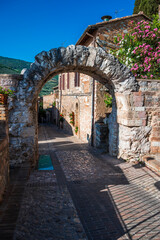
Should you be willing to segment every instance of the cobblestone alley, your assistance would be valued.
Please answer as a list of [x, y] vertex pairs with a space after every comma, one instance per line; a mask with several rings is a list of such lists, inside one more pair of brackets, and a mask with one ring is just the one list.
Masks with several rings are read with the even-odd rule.
[[39, 129], [39, 151], [41, 155], [50, 155], [55, 170], [47, 171], [32, 170], [27, 181], [27, 166], [21, 169], [17, 175], [17, 180], [13, 181], [10, 193], [7, 197], [8, 200], [6, 205], [0, 207], [0, 239], [4, 240], [8, 239], [21, 240], [83, 240], [87, 239], [91, 240], [130, 239], [160, 240], [160, 177], [140, 164], [133, 165], [116, 159], [105, 154], [96, 153], [95, 149], [89, 147], [74, 137], [66, 134], [52, 125], [41, 125]]

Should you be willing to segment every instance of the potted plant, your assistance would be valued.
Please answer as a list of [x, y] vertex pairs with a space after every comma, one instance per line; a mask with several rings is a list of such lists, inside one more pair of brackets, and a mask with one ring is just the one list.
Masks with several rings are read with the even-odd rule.
[[60, 128], [63, 128], [64, 115], [61, 113], [59, 118]]
[[13, 97], [14, 95], [14, 91], [13, 91], [9, 89], [3, 88], [0, 86], [0, 104], [7, 104], [7, 102], [8, 96]]

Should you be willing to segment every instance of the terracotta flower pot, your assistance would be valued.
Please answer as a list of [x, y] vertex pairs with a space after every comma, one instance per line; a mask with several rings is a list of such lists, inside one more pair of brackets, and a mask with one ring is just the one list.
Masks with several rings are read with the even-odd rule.
[[0, 104], [6, 105], [7, 103], [8, 96], [5, 94], [0, 94]]

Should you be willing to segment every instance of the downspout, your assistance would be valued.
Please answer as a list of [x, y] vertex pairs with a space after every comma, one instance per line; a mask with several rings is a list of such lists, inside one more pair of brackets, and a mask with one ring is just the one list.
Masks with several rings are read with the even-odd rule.
[[[92, 111], [91, 116], [92, 114], [91, 119], [92, 124], [91, 122], [92, 126], [91, 127], [91, 146], [94, 146], [94, 127], [95, 129], [94, 124], [95, 118], [94, 111], [95, 113], [94, 109], [95, 105], [94, 103], [95, 99], [95, 80], [93, 77], [93, 81], [92, 96]], [[86, 36], [87, 34], [88, 36], [93, 38], [93, 46], [95, 47], [97, 46], [101, 48], [107, 53], [107, 52], [96, 40], [97, 32], [95, 36], [91, 35], [90, 33], [86, 32]]]
[[95, 95], [95, 80], [93, 77], [92, 95], [92, 108], [91, 119], [92, 123], [91, 130], [91, 146], [94, 146], [94, 111], [95, 103], [94, 105]]
[[[93, 77], [92, 95], [92, 105], [91, 120], [91, 146], [94, 146], [94, 119], [95, 121], [94, 117], [94, 113], [95, 103], [94, 105], [95, 97], [95, 80]], [[96, 36], [94, 36], [90, 34], [87, 32], [86, 33], [87, 35], [93, 38], [93, 46], [96, 47]]]
[[[62, 89], [61, 91], [62, 85], [62, 83], [60, 83], [61, 80], [59, 78], [59, 86], [60, 90], [59, 88], [59, 106], [58, 119], [60, 118], [61, 109], [62, 95]], [[58, 120], [58, 126], [60, 129], [60, 125]], [[61, 85], [61, 87], [60, 89], [60, 85]]]

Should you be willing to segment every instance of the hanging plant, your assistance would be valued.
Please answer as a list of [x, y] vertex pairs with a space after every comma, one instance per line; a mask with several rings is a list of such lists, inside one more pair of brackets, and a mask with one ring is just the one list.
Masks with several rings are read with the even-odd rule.
[[62, 113], [60, 115], [59, 121], [62, 122], [64, 121], [64, 117]]

